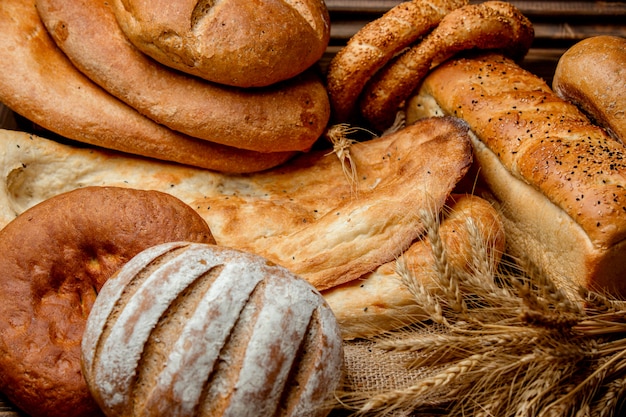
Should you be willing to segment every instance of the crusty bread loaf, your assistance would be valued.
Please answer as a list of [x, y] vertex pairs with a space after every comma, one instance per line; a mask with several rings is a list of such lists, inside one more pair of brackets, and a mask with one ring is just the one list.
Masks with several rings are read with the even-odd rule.
[[276, 166], [293, 156], [293, 152], [281, 152], [263, 153], [243, 150], [189, 137], [166, 128], [150, 120], [101, 89], [76, 69], [50, 38], [37, 13], [34, 2], [27, 0], [8, 0], [0, 2], [0, 24], [2, 31], [0, 38], [0, 101], [17, 113], [37, 124], [64, 137], [85, 143], [138, 155], [181, 163], [224, 172], [253, 172]]
[[596, 123], [606, 128], [609, 133], [623, 142], [626, 142], [626, 75], [626, 38], [615, 36], [602, 35], [587, 38], [577, 43], [570, 48], [560, 57], [554, 74], [552, 87], [560, 97], [575, 104]]
[[171, 193], [187, 203], [206, 219], [218, 244], [259, 254], [305, 278], [320, 290], [361, 277], [383, 263], [396, 259], [425, 229], [416, 213], [421, 207], [439, 211], [457, 182], [464, 176], [471, 163], [471, 148], [465, 123], [452, 118], [439, 118], [424, 121], [387, 136], [352, 145], [349, 152], [358, 176], [352, 182], [344, 174], [345, 162], [323, 149], [306, 153], [278, 168], [249, 175], [227, 175], [189, 167], [182, 167], [64, 146], [40, 138], [0, 131], [0, 153], [3, 157], [0, 185], [0, 214], [3, 219], [11, 218], [34, 203], [62, 191], [93, 184], [155, 189]]
[[137, 255], [103, 286], [90, 313], [82, 342], [83, 372], [95, 399], [108, 417], [159, 416], [177, 417], [200, 416], [243, 417], [247, 416], [314, 417], [328, 415], [328, 401], [341, 379], [343, 358], [342, 342], [335, 317], [320, 293], [304, 280], [259, 256], [214, 245], [179, 242], [154, 246]]
[[308, 68], [323, 56], [329, 41], [330, 33], [329, 15], [323, 0], [235, 0], [207, 1], [189, 0], [172, 2], [168, 0], [153, 1], [113, 0], [112, 4], [120, 26], [129, 39], [142, 51], [163, 64], [217, 83], [242, 87], [266, 86], [293, 77]]
[[626, 259], [624, 255], [626, 248], [626, 150], [623, 144], [612, 138], [601, 128], [592, 124], [574, 105], [559, 98], [543, 80], [501, 55], [489, 54], [481, 56], [455, 59], [434, 70], [428, 75], [407, 109], [407, 120], [411, 121], [435, 114], [454, 115], [467, 121], [471, 128], [475, 159], [482, 177], [488, 186], [502, 214], [510, 253], [532, 263], [563, 285], [578, 285], [626, 296]]
[[20, 409], [32, 417], [93, 417], [101, 415], [97, 404], [93, 401], [81, 372], [80, 345], [86, 321], [98, 292], [108, 278], [140, 251], [160, 243], [183, 240], [205, 243], [215, 242], [205, 221], [186, 204], [166, 193], [115, 187], [86, 187], [57, 195], [31, 208], [0, 230], [0, 341], [0, 390]]
[[[431, 245], [427, 235], [414, 243], [398, 259], [381, 265], [374, 271], [358, 279], [322, 292], [337, 318], [344, 339], [369, 338], [426, 319], [427, 315], [398, 273], [398, 262], [402, 262], [420, 282], [436, 291], [436, 285], [432, 279], [434, 263]], [[439, 234], [448, 252], [451, 268], [476, 274], [476, 261], [486, 261], [494, 271], [497, 267], [505, 248], [505, 236], [503, 226], [498, 213], [491, 204], [478, 196], [453, 194], [446, 203], [439, 230]], [[476, 260], [477, 248], [484, 248], [486, 252], [485, 259]], [[476, 230], [470, 230], [469, 222]]]
[[190, 136], [233, 147], [266, 153], [273, 152], [307, 151], [325, 130], [330, 114], [329, 99], [320, 76], [310, 70], [279, 84], [260, 89], [226, 88], [170, 69], [145, 56], [130, 43], [119, 28], [109, 2], [94, 0], [36, 0], [37, 10], [46, 28], [62, 51], [82, 73], [113, 95], [156, 122]]

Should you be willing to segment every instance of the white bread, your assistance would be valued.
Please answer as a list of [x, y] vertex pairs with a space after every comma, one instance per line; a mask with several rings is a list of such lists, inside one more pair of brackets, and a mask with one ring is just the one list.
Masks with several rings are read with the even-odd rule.
[[343, 357], [342, 342], [335, 317], [320, 293], [304, 280], [259, 256], [209, 244], [177, 242], [154, 246], [138, 254], [105, 283], [90, 312], [82, 342], [83, 373], [94, 398], [108, 417], [157, 416], [182, 417], [199, 415], [243, 417], [247, 416], [320, 417], [328, 414], [329, 397], [341, 380]]
[[57, 45], [81, 72], [105, 90], [152, 120], [173, 130], [193, 137], [236, 148], [266, 153], [300, 151], [308, 151], [325, 130], [330, 113], [328, 96], [320, 76], [311, 70], [271, 87], [254, 89], [230, 88], [207, 82], [165, 67], [142, 53], [131, 44], [119, 28], [109, 2], [80, 0], [37, 0], [35, 4], [42, 21]]
[[584, 39], [571, 47], [560, 57], [554, 74], [552, 86], [557, 95], [564, 99], [573, 103], [589, 116], [593, 121], [606, 129], [612, 135], [623, 142], [626, 142], [626, 72], [626, 38], [616, 36], [602, 35]]
[[138, 49], [167, 66], [217, 83], [242, 87], [256, 87], [270, 85], [293, 77], [311, 66], [324, 54], [330, 38], [330, 20], [324, 0], [229, 0], [215, 1], [189, 0], [172, 2], [168, 0], [154, 1], [114, 0], [111, 4], [121, 28], [129, 39]]
[[488, 54], [475, 57], [456, 58], [433, 70], [424, 80], [417, 95], [411, 101], [407, 109], [408, 122], [436, 114], [455, 115], [470, 124], [476, 164], [503, 218], [509, 252], [546, 273], [566, 288], [580, 286], [610, 292], [616, 295], [626, 296], [626, 220], [626, 148], [601, 128], [592, 124], [575, 106], [559, 98], [542, 79], [523, 69], [513, 61], [498, 54]]
[[320, 290], [359, 278], [384, 263], [396, 259], [424, 230], [424, 225], [415, 213], [421, 208], [440, 211], [451, 191], [467, 171], [471, 163], [471, 148], [465, 123], [452, 118], [438, 118], [420, 123], [384, 137], [352, 145], [349, 151], [358, 176], [353, 183], [344, 174], [345, 163], [323, 150], [303, 154], [279, 168], [249, 175], [231, 175], [67, 146], [16, 132], [0, 131], [0, 216], [2, 225], [37, 202], [64, 191], [89, 185], [113, 185], [143, 189], [154, 189], [173, 194], [191, 206], [207, 221], [218, 244], [259, 254], [305, 278]]

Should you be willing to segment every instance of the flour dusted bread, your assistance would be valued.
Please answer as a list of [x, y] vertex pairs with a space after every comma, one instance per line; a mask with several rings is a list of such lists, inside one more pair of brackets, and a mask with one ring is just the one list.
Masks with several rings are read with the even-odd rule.
[[166, 193], [115, 187], [86, 187], [56, 195], [32, 207], [0, 230], [0, 342], [0, 390], [21, 410], [33, 417], [92, 417], [101, 415], [89, 392], [81, 371], [80, 345], [86, 321], [98, 292], [109, 277], [134, 256], [146, 248], [165, 242], [184, 240], [205, 243], [215, 242], [205, 221], [182, 201]]
[[276, 166], [293, 156], [293, 152], [281, 152], [263, 153], [239, 149], [193, 138], [173, 131], [154, 122], [106, 92], [77, 70], [68, 59], [55, 45], [39, 18], [34, 2], [27, 0], [8, 0], [0, 2], [0, 24], [3, 28], [0, 40], [0, 101], [15, 112], [46, 129], [72, 140], [132, 154], [225, 172], [253, 172]]
[[471, 148], [466, 124], [452, 118], [439, 118], [424, 121], [390, 135], [350, 146], [351, 163], [355, 165], [357, 176], [352, 180], [344, 175], [347, 162], [324, 150], [304, 154], [280, 167], [259, 173], [243, 175], [227, 175], [203, 170], [74, 148], [12, 132], [0, 132], [1, 163], [0, 204], [3, 219], [11, 218], [45, 196], [90, 184], [99, 184], [161, 190], [176, 196], [188, 204], [207, 221], [218, 244], [256, 253], [297, 273], [319, 289], [328, 288], [360, 277], [384, 263], [397, 258], [425, 229], [416, 213], [421, 207], [439, 211], [451, 191], [468, 170], [471, 163]]
[[[231, 88], [204, 81], [164, 66], [145, 55], [129, 42], [117, 24], [110, 3], [97, 0], [36, 0], [36, 7], [43, 23], [58, 46], [79, 70], [103, 89], [157, 123], [184, 134], [228, 147], [266, 153], [278, 153], [309, 150], [314, 142], [321, 136], [328, 122], [330, 110], [328, 97], [320, 77], [311, 70], [271, 87], [255, 89]], [[259, 165], [266, 155], [258, 155]], [[171, 2], [177, 8], [182, 2]], [[270, 162], [275, 156], [267, 155]]]
[[623, 142], [626, 142], [626, 97], [624, 93], [626, 89], [626, 38], [615, 36], [604, 35], [587, 38], [570, 47], [560, 58], [554, 73], [552, 88], [560, 97], [575, 104], [596, 123], [606, 128], [609, 133]]
[[623, 144], [609, 136], [602, 128], [592, 124], [576, 106], [561, 99], [538, 77], [524, 70], [511, 60], [495, 53], [479, 56], [454, 59], [431, 72], [410, 104], [407, 118], [412, 121], [426, 115], [442, 114], [458, 116], [469, 123], [476, 163], [503, 216], [509, 250], [513, 255], [530, 262], [565, 286], [573, 284], [626, 296], [626, 251], [626, 168], [624, 161], [626, 151]]
[[278, 416], [308, 417], [325, 416], [329, 411], [325, 406], [342, 376], [343, 351], [338, 326], [332, 312], [320, 293], [304, 280], [259, 256], [213, 245], [180, 242], [158, 245], [139, 254], [105, 284], [90, 313], [82, 344], [84, 374], [94, 397], [108, 417], [151, 416]]
[[152, 1], [114, 0], [112, 4], [120, 26], [129, 39], [142, 51], [163, 64], [217, 83], [242, 87], [266, 86], [292, 77], [302, 72], [321, 58], [328, 44], [330, 33], [329, 15], [323, 0], [264, 0], [252, 2], [248, 0], [222, 0], [218, 1], [190, 0], [172, 2], [167, 0]]

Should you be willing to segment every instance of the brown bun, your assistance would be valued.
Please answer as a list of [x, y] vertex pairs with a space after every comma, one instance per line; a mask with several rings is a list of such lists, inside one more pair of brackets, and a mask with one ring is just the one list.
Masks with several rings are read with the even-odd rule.
[[474, 152], [477, 168], [502, 216], [506, 232], [508, 252], [543, 272], [566, 288], [581, 286], [619, 296], [626, 296], [626, 209], [626, 147], [590, 121], [576, 106], [559, 98], [541, 78], [523, 69], [510, 59], [497, 54], [454, 59], [433, 70], [424, 80], [418, 94], [411, 101], [407, 114], [407, 122], [437, 114], [454, 115], [465, 120], [471, 127]]
[[580, 41], [565, 52], [558, 61], [553, 80], [553, 89], [562, 98], [575, 104], [595, 122], [607, 129], [610, 134], [624, 143], [626, 138], [626, 38], [615, 36], [596, 36]]
[[81, 72], [104, 89], [155, 122], [193, 137], [232, 147], [267, 153], [274, 152], [307, 151], [322, 134], [329, 119], [330, 107], [327, 93], [320, 77], [311, 70], [282, 83], [261, 89], [230, 88], [207, 82], [167, 68], [143, 54], [129, 42], [119, 27], [109, 3], [96, 0], [36, 0], [36, 6], [42, 21], [58, 46]]
[[111, 2], [120, 26], [129, 39], [143, 52], [167, 66], [221, 84], [243, 87], [267, 86], [290, 78], [304, 71], [322, 57], [329, 42], [330, 26], [328, 11], [323, 0], [285, 0], [269, 1], [229, 0], [214, 2], [191, 0], [172, 2], [168, 0], [153, 1], [115, 0]]
[[84, 374], [94, 397], [108, 417], [157, 416], [179, 417], [194, 416], [238, 416], [322, 417], [328, 414], [327, 402], [341, 379], [343, 358], [342, 342], [334, 315], [320, 293], [304, 280], [259, 256], [214, 245], [174, 242], [150, 247], [136, 256], [105, 284], [95, 303], [87, 323], [82, 345]]
[[101, 413], [89, 392], [80, 367], [80, 345], [86, 321], [98, 292], [108, 278], [137, 253], [159, 243], [184, 240], [209, 243], [215, 242], [206, 223], [190, 207], [166, 193], [110, 187], [87, 187], [53, 197], [29, 209], [0, 231], [0, 311], [0, 390], [19, 408], [34, 417], [92, 417]]
[[137, 155], [180, 163], [223, 172], [239, 173], [260, 171], [281, 164], [292, 156], [294, 152], [281, 152], [263, 153], [238, 149], [198, 139], [172, 131], [150, 120], [103, 90], [77, 70], [50, 38], [37, 13], [34, 2], [27, 0], [7, 0], [0, 2], [0, 25], [3, 29], [0, 38], [0, 101], [17, 113], [37, 124], [64, 137], [89, 144]]

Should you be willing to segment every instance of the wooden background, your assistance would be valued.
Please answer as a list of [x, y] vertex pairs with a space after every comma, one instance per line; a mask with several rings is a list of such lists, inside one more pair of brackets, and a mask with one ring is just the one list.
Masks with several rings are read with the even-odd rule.
[[[535, 39], [531, 49], [523, 64], [528, 69], [543, 78], [550, 84], [559, 56], [569, 47], [581, 39], [595, 35], [608, 34], [626, 37], [626, 1], [520, 1], [509, 1], [521, 10], [532, 22], [535, 30]], [[376, 18], [401, 1], [395, 0], [326, 0], [331, 18], [331, 40], [326, 54], [319, 64], [324, 68], [332, 57], [347, 41], [355, 33], [368, 22]], [[0, 393], [0, 417], [23, 417], [20, 413], [14, 410]], [[483, 1], [469, 1], [473, 3], [480, 3]]]

